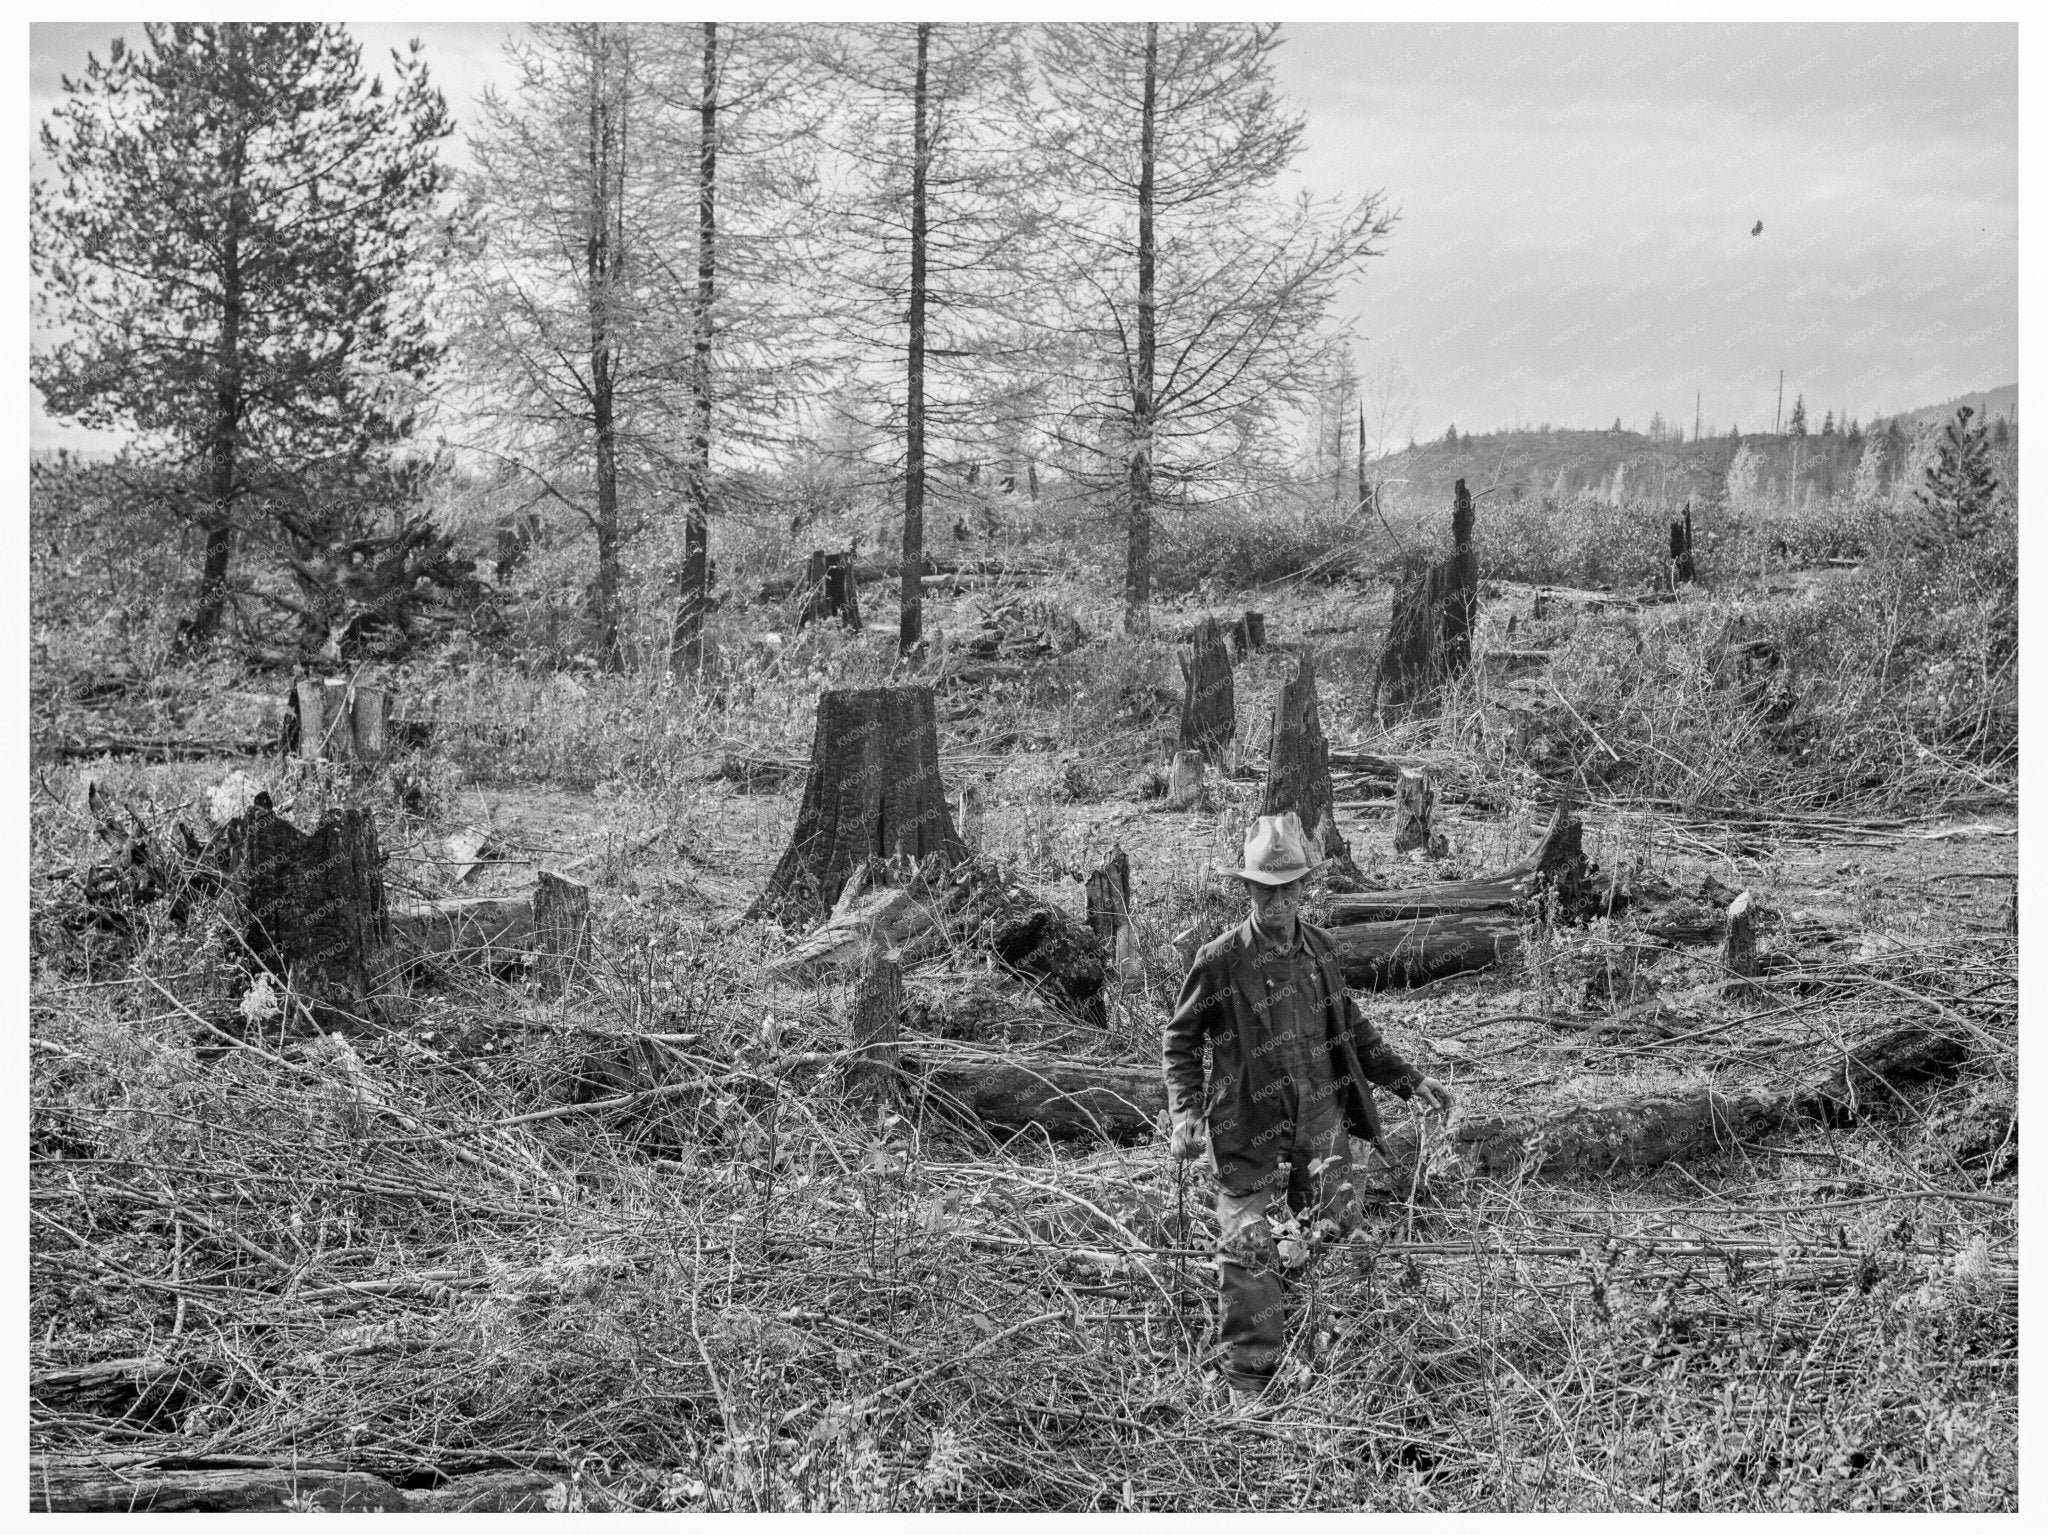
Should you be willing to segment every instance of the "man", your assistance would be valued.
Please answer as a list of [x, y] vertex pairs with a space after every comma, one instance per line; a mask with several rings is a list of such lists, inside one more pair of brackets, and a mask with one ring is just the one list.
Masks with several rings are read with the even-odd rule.
[[[1254, 906], [1249, 920], [1199, 950], [1163, 1035], [1173, 1156], [1191, 1160], [1206, 1143], [1218, 1184], [1220, 1331], [1225, 1350], [1224, 1375], [1235, 1397], [1261, 1394], [1271, 1382], [1284, 1346], [1284, 1271], [1306, 1255], [1290, 1242], [1295, 1262], [1283, 1264], [1272, 1227], [1292, 1214], [1302, 1217], [1314, 1241], [1346, 1236], [1360, 1224], [1359, 1200], [1351, 1178], [1349, 1136], [1381, 1142], [1373, 1086], [1386, 1088], [1405, 1100], [1418, 1094], [1431, 1112], [1449, 1114], [1451, 1094], [1392, 1051], [1344, 988], [1329, 935], [1298, 917], [1305, 879], [1312, 866], [1296, 815], [1260, 816], [1245, 843], [1242, 869], [1224, 870], [1243, 879]], [[1213, 1044], [1213, 1065], [1204, 1084], [1204, 1039]]]

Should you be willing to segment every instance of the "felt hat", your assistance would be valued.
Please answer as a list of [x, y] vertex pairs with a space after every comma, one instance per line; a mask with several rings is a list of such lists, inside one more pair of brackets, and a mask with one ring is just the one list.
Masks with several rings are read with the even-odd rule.
[[1290, 811], [1280, 815], [1260, 815], [1248, 833], [1244, 844], [1243, 867], [1234, 870], [1218, 864], [1218, 871], [1271, 886], [1290, 884], [1304, 877], [1322, 862], [1310, 855], [1297, 813]]

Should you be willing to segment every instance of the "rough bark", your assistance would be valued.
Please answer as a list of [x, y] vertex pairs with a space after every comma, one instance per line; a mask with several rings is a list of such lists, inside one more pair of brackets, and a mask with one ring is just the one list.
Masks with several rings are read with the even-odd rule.
[[908, 655], [922, 640], [922, 586], [918, 576], [923, 560], [923, 522], [926, 468], [924, 376], [925, 365], [927, 286], [927, 201], [931, 148], [928, 120], [928, 60], [931, 23], [917, 23], [913, 116], [907, 383], [905, 505], [899, 631], [899, 652]]
[[711, 384], [717, 237], [716, 205], [719, 78], [717, 23], [702, 23], [703, 46], [699, 113], [697, 283], [691, 309], [692, 354], [690, 379], [691, 443], [684, 474], [685, 548], [679, 583], [677, 614], [671, 644], [671, 666], [678, 674], [697, 671], [703, 660], [703, 624], [708, 605], [709, 458], [711, 449], [713, 405]]
[[1331, 863], [1330, 873], [1351, 884], [1360, 877], [1335, 818], [1328, 746], [1321, 727], [1311, 651], [1305, 645], [1299, 652], [1294, 677], [1283, 682], [1275, 705], [1266, 774], [1259, 811], [1263, 816], [1295, 812], [1306, 832], [1311, 851]]
[[1219, 625], [1207, 616], [1196, 626], [1190, 652], [1180, 656], [1185, 688], [1179, 737], [1182, 748], [1197, 751], [1215, 760], [1236, 734], [1233, 671], [1228, 648]]
[[930, 686], [829, 690], [821, 694], [805, 790], [792, 840], [753, 911], [807, 924], [831, 908], [853, 870], [871, 860], [907, 860], [924, 867], [948, 868], [967, 854], [953, 825], [939, 768], [934, 695]]
[[377, 1021], [369, 998], [373, 964], [391, 937], [374, 819], [355, 807], [330, 811], [310, 834], [277, 816], [266, 793], [224, 830], [228, 886], [242, 915], [242, 934], [255, 958], [306, 1000], [315, 1022], [325, 1029], [346, 1031]]

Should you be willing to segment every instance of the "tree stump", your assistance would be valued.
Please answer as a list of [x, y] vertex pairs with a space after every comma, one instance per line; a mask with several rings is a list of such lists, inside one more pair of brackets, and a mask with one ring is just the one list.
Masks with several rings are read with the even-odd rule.
[[946, 869], [965, 857], [967, 850], [953, 823], [939, 767], [934, 692], [927, 684], [900, 687], [829, 690], [821, 694], [804, 793], [791, 843], [749, 914], [777, 916], [786, 922], [807, 924], [831, 909], [851, 873], [863, 863], [908, 860], [926, 869]]
[[1402, 769], [1397, 781], [1393, 844], [1395, 852], [1403, 854], [1419, 849], [1429, 856], [1442, 856], [1444, 841], [1435, 830], [1433, 820], [1437, 799], [1436, 789], [1426, 773], [1418, 769]]
[[1673, 591], [1681, 585], [1692, 584], [1696, 579], [1693, 558], [1691, 516], [1689, 504], [1684, 508], [1683, 520], [1671, 520], [1669, 527], [1669, 543], [1671, 582]]
[[1756, 988], [1747, 978], [1757, 974], [1760, 967], [1756, 949], [1754, 899], [1751, 892], [1746, 890], [1739, 894], [1727, 909], [1725, 920], [1724, 964], [1730, 975], [1737, 978], [1724, 986], [1724, 995], [1734, 998], [1745, 998], [1754, 994]]
[[557, 995], [583, 979], [589, 973], [592, 957], [589, 886], [544, 869], [539, 872], [532, 904], [536, 961], [536, 977], [544, 994]]
[[1262, 613], [1246, 610], [1232, 627], [1230, 634], [1231, 647], [1234, 659], [1241, 660], [1251, 653], [1263, 649], [1266, 643], [1265, 618]]
[[1530, 616], [1532, 622], [1541, 622], [1547, 618], [1549, 609], [1548, 594], [1544, 591], [1539, 589], [1533, 596]]
[[263, 794], [224, 830], [228, 888], [243, 916], [242, 934], [256, 960], [306, 1000], [314, 1021], [323, 1029], [345, 1032], [376, 1020], [369, 998], [373, 958], [389, 943], [390, 935], [374, 818], [357, 807], [329, 811], [311, 834], [278, 817], [267, 794]]
[[843, 553], [814, 550], [810, 557], [805, 580], [805, 602], [799, 618], [799, 627], [830, 618], [839, 618], [849, 630], [860, 630], [862, 626], [859, 608], [854, 557], [851, 551]]
[[985, 800], [981, 785], [972, 781], [962, 784], [958, 794], [958, 828], [963, 841], [970, 850], [979, 852], [983, 844], [985, 824]]
[[1088, 924], [1106, 954], [1112, 955], [1115, 971], [1125, 982], [1142, 979], [1143, 967], [1131, 918], [1129, 858], [1119, 844], [1087, 879], [1085, 896]]
[[1360, 876], [1336, 823], [1327, 741], [1321, 729], [1311, 650], [1303, 646], [1293, 678], [1283, 682], [1275, 705], [1267, 771], [1259, 813], [1266, 816], [1295, 812], [1306, 833], [1311, 852], [1333, 864], [1331, 873], [1355, 884]]
[[1236, 729], [1232, 661], [1220, 627], [1212, 616], [1203, 618], [1195, 628], [1191, 651], [1179, 657], [1185, 685], [1180, 733], [1181, 747], [1219, 758], [1225, 745], [1235, 737]]
[[1205, 781], [1206, 763], [1201, 751], [1184, 749], [1175, 753], [1168, 772], [1167, 801], [1172, 809], [1208, 808], [1209, 804]]
[[1416, 584], [1395, 592], [1388, 635], [1378, 668], [1377, 693], [1382, 708], [1400, 709], [1429, 703], [1444, 684], [1469, 667], [1477, 604], [1476, 558], [1470, 543], [1475, 512], [1463, 478], [1456, 482], [1453, 519], [1454, 551], [1449, 558], [1427, 569]]
[[855, 1100], [875, 1106], [890, 1106], [899, 1101], [899, 1075], [901, 1064], [901, 1018], [905, 999], [901, 967], [892, 952], [875, 943], [866, 950], [857, 982], [850, 1016], [851, 1050], [847, 1071], [850, 1093]]
[[349, 684], [345, 681], [308, 678], [299, 680], [287, 702], [285, 736], [288, 751], [301, 757], [370, 766], [381, 764], [389, 754], [392, 741], [392, 697], [386, 689]]

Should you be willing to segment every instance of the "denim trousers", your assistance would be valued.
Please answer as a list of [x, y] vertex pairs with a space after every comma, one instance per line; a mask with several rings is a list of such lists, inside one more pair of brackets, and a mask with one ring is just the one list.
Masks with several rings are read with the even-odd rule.
[[[1220, 1336], [1224, 1349], [1224, 1373], [1231, 1384], [1259, 1390], [1271, 1379], [1285, 1347], [1287, 1297], [1294, 1281], [1302, 1277], [1315, 1247], [1350, 1235], [1361, 1224], [1360, 1202], [1353, 1178], [1347, 1129], [1338, 1123], [1298, 1132], [1275, 1168], [1247, 1193], [1219, 1192], [1217, 1199]], [[1300, 1236], [1284, 1241], [1275, 1227], [1289, 1228], [1290, 1219], [1300, 1227]]]

